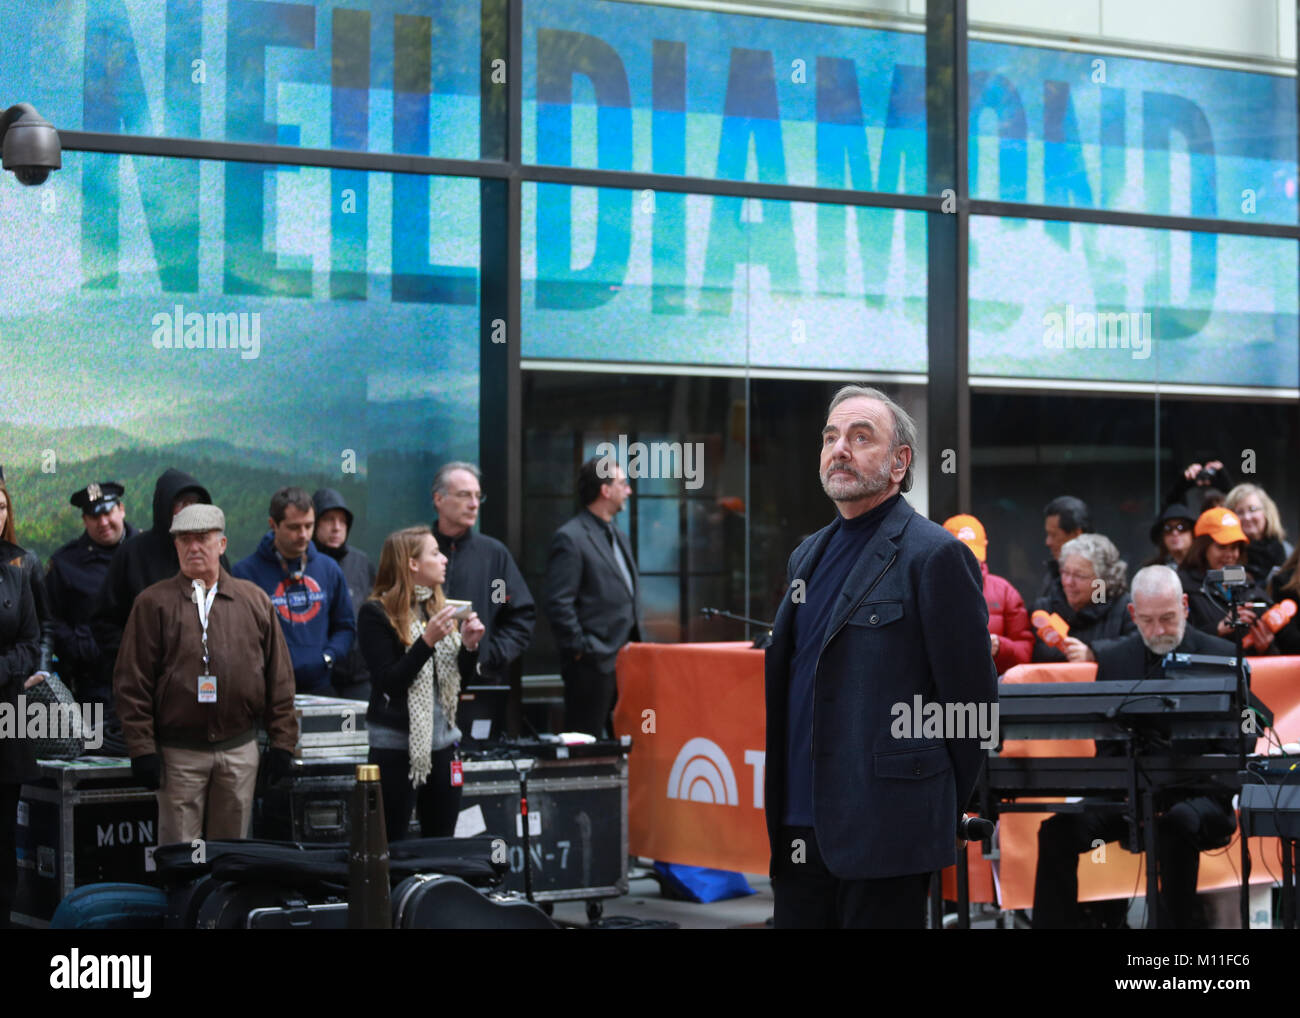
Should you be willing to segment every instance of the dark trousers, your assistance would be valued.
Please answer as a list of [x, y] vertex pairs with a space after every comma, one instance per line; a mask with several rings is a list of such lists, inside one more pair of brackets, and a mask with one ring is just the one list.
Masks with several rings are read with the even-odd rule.
[[607, 728], [611, 735], [613, 730], [611, 713], [617, 696], [616, 677], [614, 671], [602, 672], [584, 658], [561, 665], [561, 674], [564, 685], [565, 715], [565, 730], [588, 733], [601, 738]]
[[10, 927], [10, 915], [16, 894], [17, 876], [16, 837], [17, 833], [17, 810], [21, 785], [17, 783], [0, 782], [0, 931]]
[[387, 837], [389, 843], [411, 837], [410, 819], [413, 807], [418, 815], [422, 837], [449, 837], [453, 835], [460, 808], [462, 787], [450, 785], [451, 769], [455, 746], [432, 752], [432, 768], [426, 782], [417, 789], [413, 786], [409, 777], [410, 758], [406, 751], [371, 747], [368, 761], [379, 765]]
[[773, 860], [774, 927], [780, 929], [923, 929], [925, 920], [925, 904], [930, 878], [929, 873], [874, 879], [845, 880], [835, 877], [825, 866], [813, 829], [808, 827], [782, 827]]
[[[1204, 928], [1206, 922], [1196, 895], [1200, 850], [1223, 845], [1236, 827], [1230, 804], [1212, 797], [1195, 797], [1175, 803], [1157, 818], [1157, 862], [1159, 885], [1157, 925], [1161, 928], [1185, 929]], [[1126, 838], [1129, 826], [1117, 812], [1086, 811], [1078, 814], [1058, 814], [1041, 823], [1038, 835], [1038, 854], [1032, 920], [1033, 928], [1080, 928], [1080, 908], [1077, 902], [1079, 853], [1092, 851], [1095, 845]]]

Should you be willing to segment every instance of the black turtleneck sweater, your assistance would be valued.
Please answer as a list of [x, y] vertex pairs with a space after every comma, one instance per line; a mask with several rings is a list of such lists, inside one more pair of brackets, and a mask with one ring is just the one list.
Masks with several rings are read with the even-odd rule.
[[835, 604], [851, 570], [887, 515], [901, 496], [895, 495], [866, 513], [852, 519], [840, 518], [806, 584], [806, 601], [796, 609], [793, 629], [794, 643], [791, 659], [787, 703], [786, 761], [787, 777], [783, 822], [790, 826], [813, 826], [812, 724], [815, 670], [826, 635], [826, 628]]

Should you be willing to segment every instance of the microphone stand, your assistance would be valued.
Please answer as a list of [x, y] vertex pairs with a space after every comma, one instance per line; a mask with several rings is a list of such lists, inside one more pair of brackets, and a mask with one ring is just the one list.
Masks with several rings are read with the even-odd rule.
[[754, 639], [753, 644], [754, 649], [766, 649], [770, 644], [772, 637], [772, 623], [709, 607], [701, 608], [700, 614], [709, 618], [717, 617], [745, 623], [765, 630], [764, 634]]
[[[1246, 766], [1244, 711], [1249, 709], [1250, 692], [1243, 652], [1244, 633], [1250, 626], [1239, 618], [1238, 595], [1242, 587], [1227, 587], [1229, 611], [1228, 618], [1233, 629], [1237, 667], [1237, 698], [1241, 721], [1237, 727], [1238, 771], [1244, 771]], [[1239, 823], [1241, 866], [1241, 882], [1239, 896], [1239, 908], [1242, 930], [1250, 928], [1249, 880], [1251, 869], [1251, 860], [1246, 832]]]

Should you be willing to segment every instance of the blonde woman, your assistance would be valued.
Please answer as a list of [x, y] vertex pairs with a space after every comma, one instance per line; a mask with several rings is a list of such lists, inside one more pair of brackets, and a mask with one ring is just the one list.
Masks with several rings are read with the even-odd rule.
[[367, 717], [371, 762], [379, 764], [386, 825], [389, 842], [407, 837], [412, 807], [418, 812], [423, 837], [444, 837], [453, 835], [461, 796], [461, 784], [452, 777], [460, 731], [454, 725], [461, 681], [471, 681], [476, 671], [478, 647], [486, 629], [475, 613], [458, 623], [442, 592], [447, 562], [428, 526], [415, 526], [390, 534], [382, 549], [374, 587], [358, 614], [358, 641], [371, 675], [372, 691]]
[[1249, 542], [1246, 552], [1244, 564], [1256, 584], [1264, 585], [1274, 570], [1282, 565], [1293, 550], [1288, 543], [1276, 504], [1262, 488], [1253, 484], [1239, 484], [1232, 488], [1225, 497], [1224, 506], [1236, 514]]

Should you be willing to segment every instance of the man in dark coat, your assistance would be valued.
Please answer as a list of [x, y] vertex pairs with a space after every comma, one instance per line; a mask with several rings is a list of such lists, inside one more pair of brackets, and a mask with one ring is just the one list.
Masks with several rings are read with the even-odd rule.
[[0, 562], [0, 711], [8, 715], [7, 720], [0, 720], [0, 728], [13, 725], [14, 731], [5, 730], [0, 740], [0, 930], [7, 929], [17, 882], [16, 849], [17, 813], [21, 784], [38, 776], [32, 742], [24, 738], [16, 738], [18, 699], [25, 689], [39, 680], [33, 674], [38, 665], [40, 632], [30, 582], [20, 566]]
[[486, 630], [480, 645], [477, 673], [483, 684], [511, 686], [506, 725], [511, 734], [517, 734], [522, 710], [522, 674], [513, 666], [530, 644], [537, 614], [534, 599], [508, 548], [502, 542], [475, 529], [482, 500], [481, 471], [474, 463], [455, 461], [444, 464], [435, 475], [432, 486], [432, 501], [438, 517], [431, 527], [440, 549], [448, 560], [443, 590], [447, 598], [471, 601]]
[[[360, 608], [369, 596], [374, 584], [377, 569], [365, 553], [348, 542], [353, 528], [354, 515], [339, 492], [333, 489], [323, 488], [311, 495], [315, 513], [315, 526], [312, 540], [318, 551], [334, 560], [342, 569], [354, 611], [359, 616]], [[354, 641], [353, 646], [342, 659], [334, 662], [330, 678], [334, 691], [343, 698], [370, 701], [370, 675], [358, 641]]]
[[836, 520], [801, 543], [788, 560], [789, 588], [777, 611], [765, 667], [766, 707], [765, 805], [777, 928], [921, 928], [929, 875], [955, 862], [957, 822], [973, 791], [987, 749], [996, 744], [997, 692], [979, 564], [956, 537], [916, 513], [900, 495], [911, 488], [915, 426], [905, 411], [876, 389], [846, 385], [832, 400], [822, 438], [820, 472], [823, 488], [839, 509]]
[[[153, 497], [151, 527], [122, 542], [113, 555], [97, 598], [91, 625], [92, 633], [101, 653], [95, 685], [112, 689], [112, 679], [117, 653], [125, 626], [136, 597], [147, 587], [176, 575], [180, 565], [170, 528], [175, 515], [191, 503], [212, 504], [210, 493], [191, 474], [171, 467], [157, 479]], [[224, 553], [221, 557], [222, 568], [230, 569]], [[104, 751], [109, 752], [107, 737]]]
[[59, 548], [51, 557], [45, 585], [52, 618], [51, 625], [59, 675], [81, 700], [110, 704], [112, 688], [96, 686], [101, 653], [91, 630], [91, 621], [97, 597], [114, 553], [121, 543], [136, 535], [137, 529], [126, 521], [122, 498], [125, 488], [116, 482], [91, 483], [70, 496], [70, 503], [81, 510], [84, 530], [81, 535]]
[[593, 457], [580, 467], [578, 482], [579, 501], [585, 508], [555, 531], [548, 557], [545, 584], [545, 607], [560, 655], [567, 730], [585, 732], [599, 737], [612, 730], [611, 712], [617, 697], [615, 664], [618, 652], [628, 642], [641, 640], [642, 625], [639, 604], [639, 579], [629, 538], [611, 522], [632, 494], [622, 468], [609, 458]]
[[[1187, 624], [1188, 599], [1175, 572], [1164, 565], [1143, 567], [1134, 578], [1131, 603], [1126, 607], [1138, 630], [1118, 639], [1092, 644], [1098, 664], [1096, 681], [1128, 681], [1165, 677], [1163, 662], [1168, 653], [1235, 656], [1234, 646], [1227, 641], [1201, 632]], [[1158, 862], [1160, 886], [1158, 927], [1166, 928], [1200, 928], [1206, 924], [1195, 897], [1200, 851], [1226, 845], [1236, 827], [1229, 794], [1209, 795], [1171, 791], [1158, 800]], [[1119, 812], [1088, 810], [1078, 813], [1060, 813], [1041, 823], [1038, 836], [1038, 855], [1032, 918], [1034, 928], [1076, 928], [1080, 925], [1077, 870], [1080, 853], [1126, 836], [1129, 824]], [[1097, 741], [1097, 756], [1123, 755], [1124, 743], [1114, 740]], [[1213, 744], [1203, 747], [1188, 747], [1185, 751], [1223, 752], [1227, 747]]]

